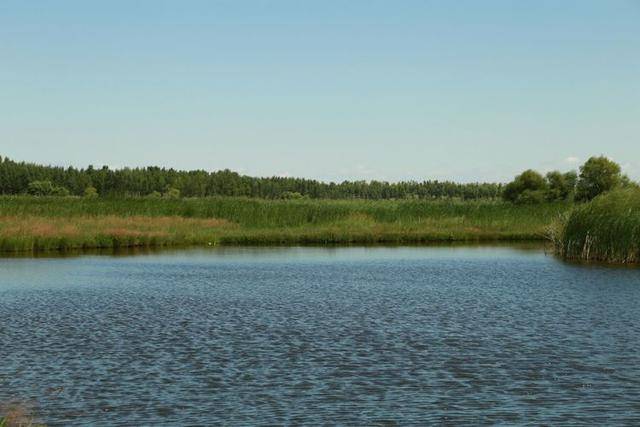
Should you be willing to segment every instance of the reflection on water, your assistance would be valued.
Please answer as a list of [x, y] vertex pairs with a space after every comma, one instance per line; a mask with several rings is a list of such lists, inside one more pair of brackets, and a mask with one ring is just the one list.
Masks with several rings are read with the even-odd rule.
[[388, 249], [392, 248], [401, 249], [418, 248], [425, 249], [440, 248], [453, 249], [457, 248], [468, 249], [505, 248], [515, 251], [551, 251], [549, 243], [544, 241], [530, 241], [513, 241], [463, 242], [433, 242], [428, 245], [420, 244], [413, 245], [407, 244], [377, 244], [379, 243], [350, 245], [342, 244], [330, 244], [295, 246], [288, 245], [276, 246], [213, 246], [201, 248], [185, 247], [132, 247], [110, 248], [72, 249], [62, 251], [18, 252], [0, 252], [0, 258], [26, 258], [30, 259], [39, 258], [70, 258], [93, 255], [124, 257], [149, 255], [178, 254], [186, 252], [195, 253], [199, 252], [213, 254], [220, 256], [227, 254], [240, 253], [246, 254], [255, 253], [261, 254], [278, 252], [286, 254], [294, 253], [299, 250], [321, 249], [326, 254], [338, 251], [342, 249], [360, 250], [369, 249]]
[[445, 247], [227, 248], [149, 253], [136, 257], [0, 258], [0, 401], [16, 398], [34, 403], [49, 425], [190, 425], [327, 424], [371, 425], [515, 423], [550, 424], [637, 424], [640, 420], [640, 327], [640, 270], [562, 264], [539, 248], [449, 246]]

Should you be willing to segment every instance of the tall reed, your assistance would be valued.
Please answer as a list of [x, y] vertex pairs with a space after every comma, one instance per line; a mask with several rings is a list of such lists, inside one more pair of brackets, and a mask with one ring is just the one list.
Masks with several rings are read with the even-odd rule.
[[105, 247], [182, 245], [191, 244], [314, 244], [337, 243], [422, 243], [440, 241], [520, 240], [543, 239], [545, 228], [559, 213], [567, 211], [571, 205], [564, 203], [533, 205], [515, 205], [498, 201], [418, 200], [386, 200], [378, 201], [356, 200], [273, 200], [238, 198], [198, 198], [177, 200], [138, 198], [104, 199], [15, 197], [0, 197], [0, 251], [19, 251]]
[[558, 254], [567, 259], [616, 263], [640, 263], [640, 190], [633, 188], [612, 191], [597, 197], [589, 203], [577, 206], [557, 228], [553, 238]]

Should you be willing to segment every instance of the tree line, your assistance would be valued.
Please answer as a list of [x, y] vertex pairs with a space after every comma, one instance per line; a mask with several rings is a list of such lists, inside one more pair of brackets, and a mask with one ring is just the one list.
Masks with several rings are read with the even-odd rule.
[[209, 172], [202, 170], [185, 171], [155, 167], [112, 169], [106, 166], [98, 168], [91, 166], [83, 168], [48, 166], [16, 161], [0, 156], [0, 194], [11, 195], [27, 194], [49, 196], [124, 197], [122, 196], [173, 197], [239, 196], [272, 199], [310, 198], [319, 199], [410, 199], [456, 198], [468, 200], [501, 198], [504, 186], [494, 183], [469, 183], [463, 184], [446, 181], [410, 181], [393, 183], [382, 181], [345, 181], [338, 183], [328, 183], [310, 179], [283, 177], [251, 177], [228, 170]]

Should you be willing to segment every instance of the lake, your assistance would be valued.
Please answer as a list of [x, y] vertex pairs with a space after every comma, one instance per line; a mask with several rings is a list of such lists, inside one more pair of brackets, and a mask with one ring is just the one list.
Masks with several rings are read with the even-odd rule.
[[340, 424], [347, 425], [472, 424], [553, 424], [584, 423], [597, 425], [640, 424], [640, 269], [565, 264], [536, 247], [442, 247], [300, 248], [237, 248], [171, 251], [133, 256], [92, 255], [62, 258], [0, 258], [0, 402], [15, 399], [31, 404], [47, 425], [253, 425]]

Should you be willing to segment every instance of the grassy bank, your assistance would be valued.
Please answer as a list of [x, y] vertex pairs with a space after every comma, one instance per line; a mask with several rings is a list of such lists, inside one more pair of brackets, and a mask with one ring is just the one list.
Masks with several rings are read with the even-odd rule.
[[32, 411], [26, 406], [13, 403], [15, 404], [0, 404], [0, 427], [45, 427], [44, 425], [37, 422], [32, 414]]
[[395, 243], [421, 243], [449, 241], [542, 240], [548, 225], [571, 207], [565, 203], [520, 206], [496, 201], [435, 201], [291, 200], [287, 201], [235, 198], [207, 198], [174, 200], [141, 198], [116, 199], [44, 198], [20, 197], [0, 197], [0, 250], [5, 252], [57, 250], [61, 249], [224, 244], [256, 245], [261, 244]]
[[567, 259], [613, 263], [640, 263], [640, 189], [625, 189], [613, 191], [597, 197], [592, 201], [586, 204], [577, 206], [556, 228], [554, 242], [558, 253]]

